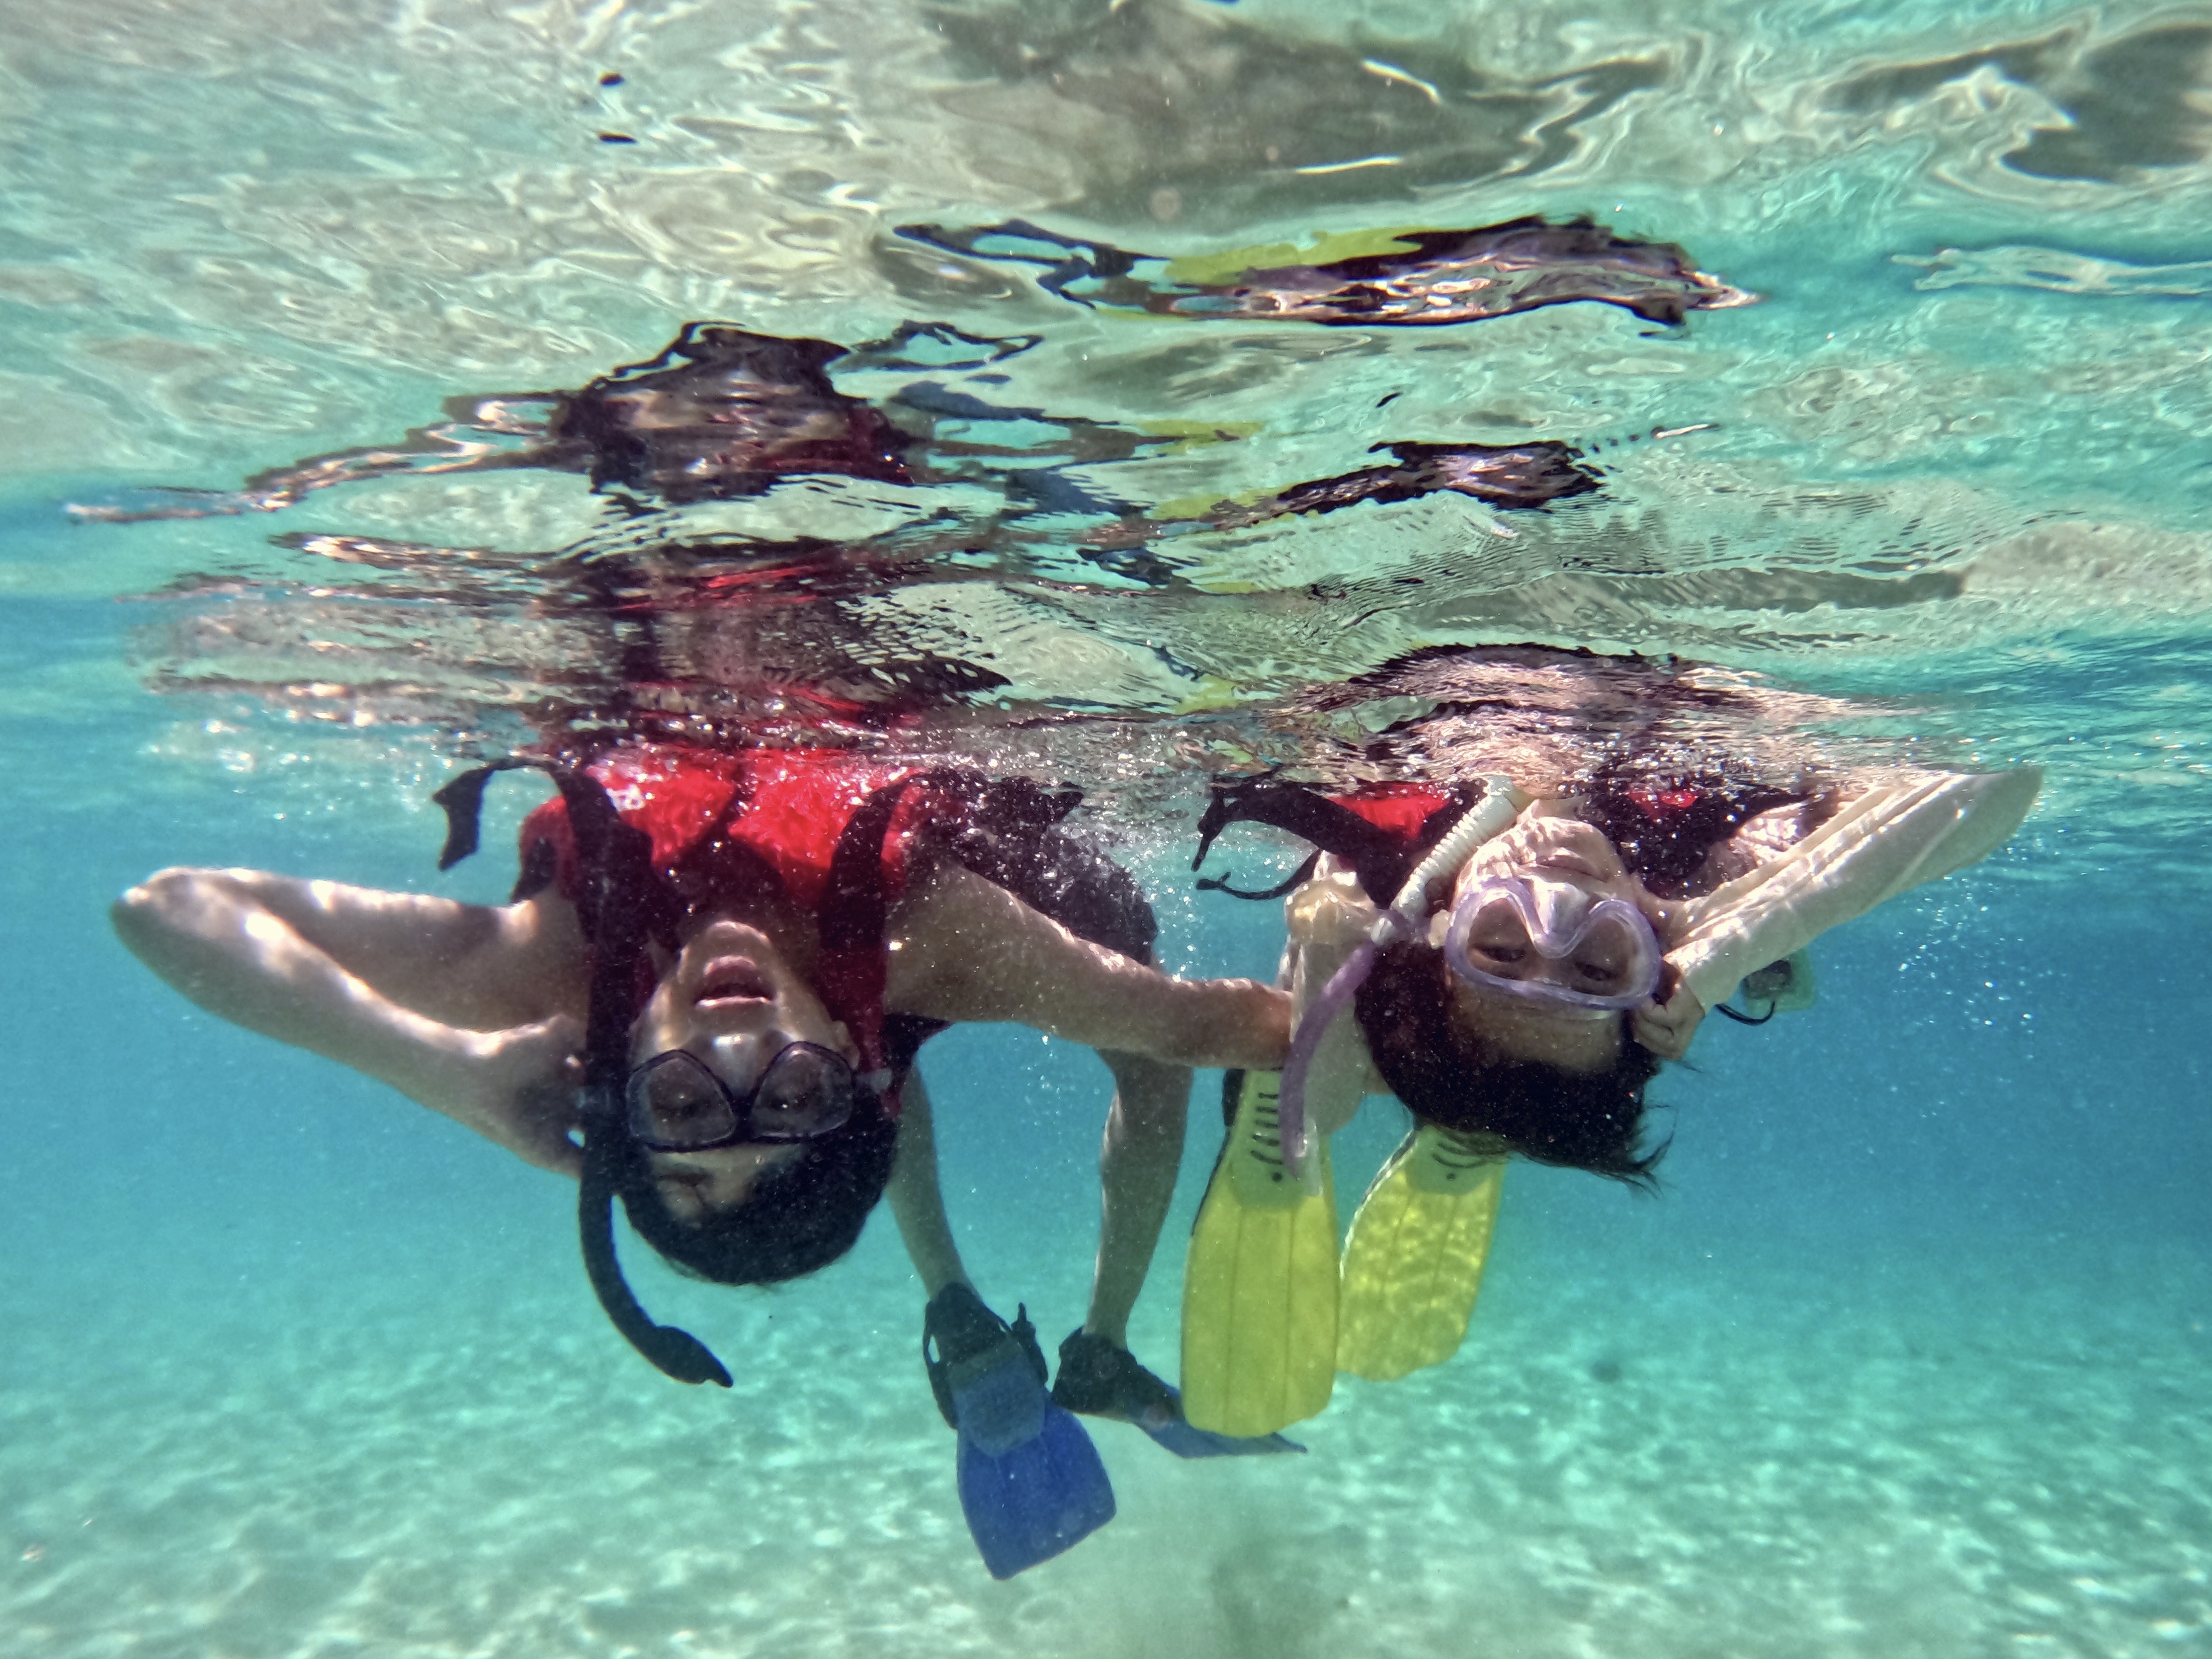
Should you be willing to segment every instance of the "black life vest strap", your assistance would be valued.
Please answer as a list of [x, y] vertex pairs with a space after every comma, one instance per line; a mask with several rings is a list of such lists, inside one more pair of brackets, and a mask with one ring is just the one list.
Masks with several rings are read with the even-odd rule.
[[849, 819], [835, 844], [817, 915], [821, 947], [830, 953], [866, 950], [880, 943], [887, 928], [889, 902], [884, 875], [884, 847], [893, 817], [906, 794], [926, 774], [902, 778], [871, 793]]
[[889, 902], [884, 878], [884, 846], [891, 822], [908, 791], [919, 787], [932, 792], [930, 828], [948, 839], [966, 824], [981, 824], [1002, 833], [1044, 830], [1060, 823], [1081, 803], [1082, 793], [1073, 788], [1048, 789], [1027, 778], [991, 780], [964, 769], [945, 768], [910, 775], [872, 793], [849, 819], [833, 851], [818, 914], [819, 940], [826, 951], [867, 949], [879, 944], [887, 928]]
[[[1216, 787], [1200, 824], [1200, 844], [1191, 868], [1200, 868], [1217, 836], [1231, 823], [1250, 821], [1280, 829], [1350, 864], [1369, 898], [1378, 906], [1389, 906], [1413, 868], [1464, 811], [1464, 803], [1452, 801], [1429, 816], [1416, 836], [1409, 839], [1380, 827], [1345, 805], [1303, 784], [1279, 781], [1270, 774]], [[1266, 891], [1246, 892], [1228, 886], [1226, 878], [1200, 882], [1198, 886], [1242, 898], [1271, 898], [1283, 896], [1311, 874], [1312, 860], [1288, 881]]]
[[[849, 1024], [872, 1011], [860, 1037], [871, 1068], [887, 1065], [883, 1031], [883, 1002], [887, 968], [883, 950], [890, 906], [884, 872], [884, 846], [896, 812], [913, 790], [929, 792], [928, 829], [951, 844], [967, 826], [985, 826], [1001, 833], [1042, 832], [1066, 817], [1082, 799], [1079, 790], [1048, 791], [1029, 779], [992, 781], [963, 769], [937, 769], [908, 775], [872, 793], [848, 820], [834, 846], [816, 921], [822, 956], [817, 974], [834, 988], [844, 1006], [832, 1011]], [[895, 1089], [885, 1103], [895, 1111], [897, 1104]]]
[[1750, 1025], [1761, 1025], [1771, 1020], [1779, 1005], [1771, 1000], [1765, 1014], [1755, 1016], [1739, 1011], [1726, 1002], [1717, 1006], [1716, 1011], [1737, 1023]]

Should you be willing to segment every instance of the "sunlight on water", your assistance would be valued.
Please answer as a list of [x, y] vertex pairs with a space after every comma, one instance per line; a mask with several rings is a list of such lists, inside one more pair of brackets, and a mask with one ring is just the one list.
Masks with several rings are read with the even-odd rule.
[[[0, 1301], [0, 1656], [891, 1654], [2151, 1655], [2212, 1643], [2204, 1027], [2204, 782], [2212, 748], [2212, 12], [2195, 4], [1310, 4], [1307, 0], [777, 0], [15, 4], [0, 28], [0, 582], [16, 851], [2, 869], [17, 1045]], [[1176, 972], [1273, 975], [1281, 912], [1192, 892], [1188, 861], [1210, 783], [1273, 766], [1331, 785], [1545, 765], [1820, 786], [1905, 769], [2048, 769], [2037, 813], [1996, 857], [1822, 941], [1818, 1008], [1767, 1031], [1714, 1030], [1654, 1085], [1676, 1137], [1656, 1203], [1561, 1170], [1517, 1166], [1467, 1350], [1402, 1383], [1342, 1380], [1304, 1456], [1176, 1464], [1126, 1427], [1097, 1425], [1121, 1516], [1078, 1551], [1002, 1585], [977, 1563], [917, 1354], [921, 1295], [887, 1222], [825, 1279], [755, 1296], [684, 1281], [624, 1243], [641, 1292], [732, 1361], [732, 1392], [672, 1389], [608, 1334], [575, 1268], [569, 1192], [376, 1085], [192, 1011], [115, 946], [101, 907], [162, 864], [246, 865], [426, 890], [444, 824], [427, 797], [463, 763], [516, 748], [743, 732], [840, 743], [1080, 786], [1084, 823], [1142, 877]], [[1027, 1300], [1048, 1349], [1083, 1311], [1104, 1073], [1065, 1044], [1009, 1029], [954, 1033], [928, 1050], [953, 1221], [994, 1307]], [[1215, 1154], [1209, 1073], [1132, 1349], [1172, 1373], [1183, 1250]], [[1370, 1111], [1335, 1152], [1345, 1215], [1403, 1127]], [[1263, 885], [1297, 863], [1288, 837], [1245, 831], [1208, 866]], [[495, 850], [436, 890], [495, 902], [514, 873]], [[494, 793], [488, 849], [521, 817]]]

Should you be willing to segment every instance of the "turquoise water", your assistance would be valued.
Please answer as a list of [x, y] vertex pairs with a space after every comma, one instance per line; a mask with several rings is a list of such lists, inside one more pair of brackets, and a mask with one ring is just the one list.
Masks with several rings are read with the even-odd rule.
[[[0, 1104], [0, 1655], [881, 1654], [2139, 1655], [2212, 1651], [2212, 1239], [2203, 975], [2212, 507], [2212, 14], [2188, 7], [1182, 6], [9, 6], [0, 34], [0, 570], [15, 850], [0, 866], [16, 1079]], [[828, 1276], [763, 1296], [692, 1285], [629, 1253], [645, 1300], [733, 1361], [730, 1394], [674, 1389], [611, 1334], [577, 1272], [568, 1189], [371, 1083], [214, 1023], [149, 978], [106, 933], [106, 900], [164, 863], [238, 864], [421, 888], [440, 837], [427, 793], [462, 761], [562, 725], [621, 667], [610, 582], [658, 606], [656, 684], [687, 719], [755, 715], [791, 665], [958, 666], [981, 688], [923, 697], [899, 742], [1078, 782], [1154, 896], [1179, 969], [1272, 974], [1279, 913], [1189, 892], [1189, 828], [1207, 775], [1278, 760], [1337, 776], [1406, 705], [1322, 691], [1422, 646], [1520, 643], [1681, 655], [1739, 698], [1654, 730], [1668, 753], [1775, 769], [2044, 764], [2044, 802], [2009, 847], [1822, 941], [1819, 1008], [1760, 1030], [1714, 1029], [1654, 1086], [1676, 1138], [1655, 1201], [1559, 1171], [1516, 1167], [1474, 1333], [1451, 1364], [1387, 1387], [1345, 1379], [1302, 1458], [1179, 1466], [1119, 1425], [1097, 1426], [1121, 1513], [1071, 1555], [1000, 1585], [976, 1563], [917, 1355], [920, 1297], [886, 1221]], [[809, 477], [740, 499], [625, 518], [574, 471], [410, 472], [317, 493], [281, 513], [108, 523], [64, 508], [139, 508], [432, 424], [445, 399], [569, 387], [653, 356], [690, 319], [856, 345], [923, 320], [1030, 348], [832, 368], [840, 392], [881, 408], [925, 380], [997, 412], [936, 418], [927, 477]], [[1761, 298], [1667, 328], [1595, 301], [1421, 330], [1170, 318], [1057, 298], [1026, 265], [930, 246], [900, 228], [1030, 221], [1063, 236], [1171, 257], [1529, 215], [1591, 217]], [[1081, 1317], [1093, 1241], [1103, 1072], [1032, 1033], [961, 1030], [928, 1050], [954, 1222], [984, 1293], [1056, 1336]], [[1536, 514], [1444, 493], [1238, 525], [1202, 513], [1376, 465], [1371, 444], [1571, 444], [1601, 487]], [[754, 608], [701, 611], [653, 548], [677, 536], [838, 544]], [[1182, 1248], [1212, 1152], [1203, 1074], [1176, 1211], [1132, 1332], [1137, 1353], [1172, 1374]], [[1351, 1191], [1400, 1133], [1373, 1107], [1336, 1152]], [[437, 890], [495, 898], [511, 873], [489, 855]], [[1559, 743], [1601, 749], [1617, 732], [1546, 715]], [[1397, 762], [1449, 771], [1480, 738]]]

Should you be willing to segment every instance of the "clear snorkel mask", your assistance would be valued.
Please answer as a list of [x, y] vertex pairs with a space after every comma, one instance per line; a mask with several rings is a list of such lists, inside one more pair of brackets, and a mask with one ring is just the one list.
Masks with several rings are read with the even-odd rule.
[[1662, 952], [1650, 922], [1635, 904], [1617, 896], [1597, 897], [1569, 881], [1517, 874], [1487, 877], [1471, 886], [1454, 908], [1443, 945], [1446, 960], [1455, 975], [1470, 986], [1598, 1016], [1638, 1007], [1651, 999], [1662, 978]]

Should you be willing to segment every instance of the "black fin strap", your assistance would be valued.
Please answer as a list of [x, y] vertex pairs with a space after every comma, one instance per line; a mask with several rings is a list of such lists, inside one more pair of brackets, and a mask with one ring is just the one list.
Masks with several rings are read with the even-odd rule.
[[686, 1331], [653, 1324], [626, 1284], [616, 1254], [611, 1215], [614, 1189], [610, 1149], [587, 1145], [580, 1189], [579, 1219], [583, 1255], [590, 1281], [604, 1311], [619, 1332], [641, 1354], [672, 1379], [691, 1385], [710, 1382], [726, 1389], [732, 1385], [732, 1376], [710, 1351]]
[[1285, 896], [1311, 878], [1322, 854], [1316, 852], [1309, 856], [1291, 875], [1273, 887], [1258, 890], [1243, 890], [1231, 885], [1231, 876], [1200, 878], [1195, 884], [1197, 890], [1222, 892], [1226, 896], [1242, 900], [1266, 901]]
[[1765, 1014], [1755, 1017], [1738, 1011], [1726, 1003], [1717, 1006], [1716, 1011], [1737, 1023], [1747, 1025], [1761, 1025], [1771, 1020], [1778, 1011], [1778, 1003], [1770, 1001], [1769, 1008]]

